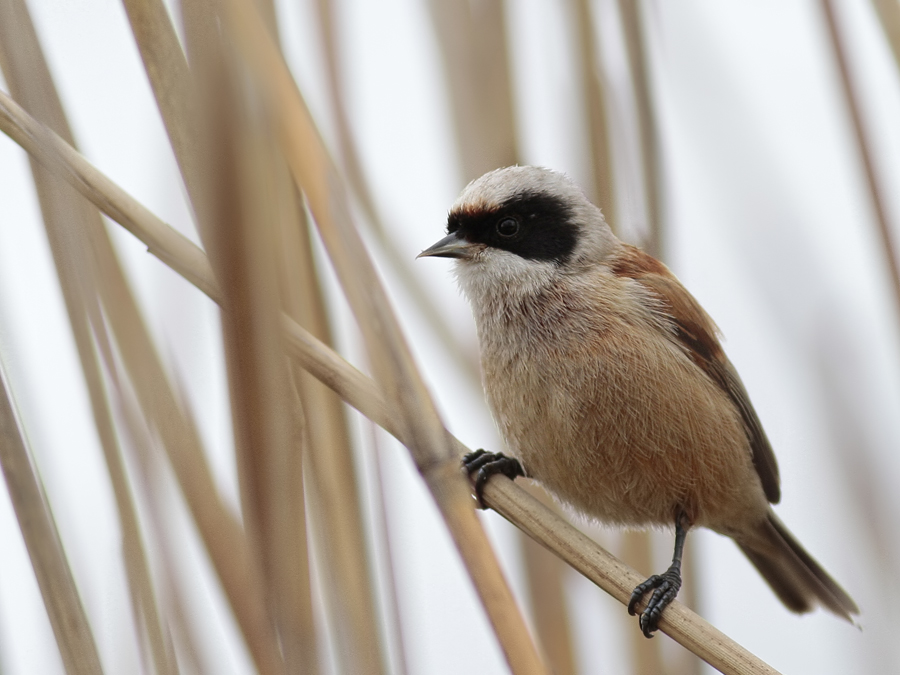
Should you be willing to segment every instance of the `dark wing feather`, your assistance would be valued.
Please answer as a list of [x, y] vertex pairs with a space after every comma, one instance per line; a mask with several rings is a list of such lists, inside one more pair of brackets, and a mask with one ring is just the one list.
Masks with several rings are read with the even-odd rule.
[[780, 478], [774, 453], [737, 372], [725, 355], [717, 337], [717, 327], [699, 304], [663, 264], [654, 258], [634, 247], [626, 246], [624, 254], [618, 258], [612, 266], [613, 273], [619, 276], [631, 278], [643, 285], [660, 301], [658, 311], [674, 329], [674, 336], [692, 360], [730, 397], [740, 412], [752, 448], [752, 459], [767, 498], [772, 504], [780, 501]]

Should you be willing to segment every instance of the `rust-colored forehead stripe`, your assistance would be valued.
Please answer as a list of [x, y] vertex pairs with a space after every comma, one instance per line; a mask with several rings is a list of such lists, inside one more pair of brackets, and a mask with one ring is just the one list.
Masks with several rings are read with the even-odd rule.
[[452, 209], [448, 215], [447, 233], [451, 234], [457, 231], [464, 222], [478, 220], [476, 219], [486, 218], [498, 213], [502, 207], [498, 205], [477, 204], [463, 204]]

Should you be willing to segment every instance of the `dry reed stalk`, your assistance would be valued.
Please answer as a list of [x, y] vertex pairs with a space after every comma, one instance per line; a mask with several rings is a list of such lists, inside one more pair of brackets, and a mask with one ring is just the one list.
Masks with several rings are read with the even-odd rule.
[[[85, 274], [83, 242], [73, 241], [66, 231], [70, 226], [90, 227], [92, 221], [100, 226], [99, 214], [69, 187], [37, 163], [32, 163], [32, 169], [46, 228], [87, 389], [96, 428], [112, 484], [123, 540], [124, 565], [133, 603], [139, 642], [148, 642], [156, 673], [173, 673], [172, 663], [166, 651], [136, 516], [115, 433], [87, 318], [97, 304], [89, 274]], [[3, 7], [1, 60], [9, 85], [34, 109], [70, 138], [71, 134], [24, 3], [11, 3]]]
[[[279, 338], [280, 356], [283, 366], [288, 365], [291, 371], [287, 376], [290, 393], [290, 410], [289, 419], [291, 435], [290, 454], [283, 458], [286, 477], [285, 484], [292, 487], [293, 495], [281, 505], [294, 530], [292, 538], [282, 543], [285, 571], [292, 571], [291, 576], [282, 580], [285, 600], [290, 609], [281, 620], [283, 650], [289, 672], [300, 672], [314, 675], [320, 671], [312, 595], [307, 504], [311, 497], [306, 494], [304, 479], [309, 455], [318, 450], [311, 446], [310, 421], [329, 414], [314, 402], [305, 401], [297, 388], [298, 367], [284, 358], [280, 326], [276, 325]], [[272, 153], [269, 158], [276, 163], [274, 184], [276, 216], [273, 234], [276, 241], [277, 258], [273, 265], [276, 271], [282, 310], [289, 306], [289, 279], [293, 267], [300, 264], [287, 242], [289, 231], [299, 238], [303, 230], [302, 215], [291, 178], [279, 155]]]
[[153, 449], [149, 431], [131, 392], [127, 391], [117, 376], [114, 389], [117, 410], [124, 422], [124, 435], [129, 439], [133, 457], [138, 467], [136, 483], [147, 506], [149, 531], [149, 537], [155, 541], [161, 561], [160, 580], [161, 595], [165, 598], [166, 613], [170, 636], [176, 638], [185, 659], [185, 670], [200, 675], [211, 675], [213, 671], [203, 659], [194, 627], [188, 618], [183, 591], [177, 580], [176, 565], [168, 531], [164, 524], [162, 498], [165, 493], [159, 462], [161, 458]]
[[[659, 142], [650, 85], [647, 47], [642, 13], [641, 0], [619, 0], [618, 4], [636, 108], [638, 114], [637, 127], [642, 183], [647, 222], [647, 233], [643, 241], [643, 248], [659, 259], [663, 257], [663, 245], [661, 201]], [[663, 672], [664, 666], [659, 644], [632, 639], [631, 646], [633, 665], [638, 673]], [[632, 551], [639, 556], [631, 564], [639, 564], [642, 570], [652, 568], [652, 540], [649, 532], [626, 533], [625, 541], [630, 543]]]
[[[376, 594], [372, 584], [374, 569], [370, 563], [360, 497], [356, 478], [358, 474], [343, 404], [337, 396], [292, 362], [293, 384], [306, 413], [307, 451], [303, 458], [318, 488], [316, 500], [310, 500], [312, 517], [319, 523], [319, 549], [327, 555], [324, 566], [329, 583], [325, 593], [338, 643], [338, 656], [344, 671], [377, 675], [384, 672], [386, 659], [382, 651], [376, 607]], [[284, 159], [278, 154], [276, 181], [279, 210], [278, 227], [279, 249], [278, 266], [283, 310], [328, 344], [332, 342], [325, 301], [316, 271], [305, 208]], [[277, 18], [272, 0], [261, 0], [257, 4], [271, 34], [277, 39]]]
[[897, 258], [898, 254], [881, 189], [876, 172], [872, 138], [863, 119], [858, 92], [854, 86], [847, 55], [847, 49], [837, 24], [833, 0], [821, 0], [822, 10], [825, 16], [828, 34], [838, 68], [842, 91], [846, 101], [861, 162], [863, 166], [867, 186], [891, 282], [895, 303], [895, 320], [900, 322], [900, 265]]
[[146, 244], [150, 252], [216, 302], [220, 302], [218, 286], [205, 252], [186, 237], [158, 218], [92, 165], [66, 141], [32, 117], [7, 94], [0, 92], [0, 129], [21, 146], [43, 166], [68, 183], [110, 218], [124, 227]]
[[474, 383], [480, 383], [480, 374], [475, 353], [464, 345], [455, 334], [445, 316], [438, 309], [438, 304], [420, 281], [410, 262], [390, 239], [377, 208], [368, 182], [365, 175], [350, 125], [342, 91], [343, 80], [339, 66], [336, 29], [332, 9], [334, 0], [317, 0], [315, 4], [319, 21], [324, 50], [328, 88], [337, 134], [338, 151], [342, 171], [350, 190], [361, 208], [364, 218], [390, 267], [400, 280], [405, 291], [455, 362], [458, 368]]
[[[112, 485], [122, 534], [124, 562], [135, 614], [140, 620], [135, 623], [141, 642], [146, 640], [156, 673], [176, 673], [177, 669], [162, 633], [157, 605], [131, 493], [116, 437], [99, 366], [94, 349], [94, 340], [102, 352], [107, 338], [91, 282], [79, 268], [83, 264], [84, 254], [76, 242], [66, 241], [62, 231], [69, 223], [60, 222], [56, 209], [50, 208], [46, 213], [48, 233], [88, 392], [95, 424]], [[96, 217], [84, 212], [84, 201], [64, 183], [58, 183], [56, 187], [66, 186], [58, 195], [45, 195], [42, 202], [63, 200], [68, 203], [63, 207], [67, 219]], [[41, 194], [55, 188], [47, 180], [58, 180], [40, 172], [47, 171], [41, 167], [35, 178]], [[87, 320], [88, 316], [93, 330], [93, 340]]]
[[[520, 546], [525, 564], [532, 620], [542, 648], [554, 675], [574, 675], [578, 672], [564, 584], [568, 567], [560, 558], [518, 529]], [[521, 486], [535, 498], [553, 508], [550, 496], [536, 482], [524, 481]]]
[[181, 647], [179, 653], [183, 659], [186, 671], [198, 675], [214, 675], [215, 670], [207, 664], [198, 647], [199, 643], [195, 629], [188, 617], [183, 591], [173, 579], [174, 562], [172, 554], [168, 552], [166, 563], [168, 570], [164, 581], [161, 585], [163, 589], [163, 595], [166, 600], [168, 624], [170, 635], [175, 636], [177, 644]]
[[[326, 557], [322, 566], [329, 584], [324, 593], [336, 632], [340, 657], [347, 672], [380, 672], [386, 661], [381, 653], [374, 591], [366, 548], [362, 543], [366, 541], [361, 502], [357, 487], [357, 471], [342, 401], [332, 392], [292, 361], [294, 383], [307, 415], [308, 451], [304, 459], [311, 480], [317, 487], [318, 498], [309, 500], [311, 515], [318, 524], [318, 545]], [[289, 212], [281, 219], [279, 271], [284, 312], [327, 344], [332, 342], [325, 301], [317, 274], [305, 212], [290, 175], [283, 175], [287, 182], [279, 184], [283, 207]]]
[[[126, 0], [129, 19], [176, 156], [196, 212], [202, 208], [200, 180], [197, 176], [198, 157], [197, 138], [187, 130], [195, 127], [192, 116], [195, 111], [187, 63], [164, 7], [157, 0]], [[350, 540], [361, 541], [362, 528], [351, 483], [340, 477], [353, 474], [345, 431], [343, 442], [333, 443], [314, 456], [319, 464], [332, 459], [338, 462], [326, 494], [333, 495], [330, 512], [343, 517], [344, 522], [331, 520], [325, 525], [328, 532], [350, 532]], [[315, 672], [316, 653], [311, 608], [300, 609], [309, 605], [309, 584], [293, 583], [293, 627], [283, 631], [283, 648], [289, 663], [293, 660], [304, 661], [298, 668], [303, 672]], [[350, 636], [345, 647], [354, 648], [365, 655], [361, 662], [371, 662], [372, 653], [377, 655], [374, 622], [369, 589], [362, 588], [350, 596], [355, 601], [343, 604], [364, 605], [361, 611], [352, 612], [353, 621], [337, 621]], [[189, 279], [214, 299], [218, 300], [218, 290], [203, 252], [184, 237], [164, 226], [159, 228], [160, 236], [170, 236], [168, 244], [180, 250], [174, 259], [195, 258], [201, 271], [198, 278]], [[337, 585], [345, 590], [364, 583], [367, 579], [365, 559], [330, 565], [330, 569], [346, 570]], [[294, 570], [291, 580], [308, 579], [305, 534], [299, 530], [294, 537], [280, 539], [302, 549], [292, 555]], [[291, 493], [297, 511], [302, 512], [302, 484], [298, 465]], [[99, 175], [88, 165], [81, 167], [79, 180], [90, 184]], [[121, 223], [123, 214], [115, 215], [122, 204], [114, 199], [102, 209]], [[344, 557], [361, 557], [360, 546], [345, 545], [338, 548]], [[341, 405], [331, 392], [327, 392], [332, 412]], [[111, 183], [100, 190], [109, 194], [115, 192]], [[168, 249], [165, 244], [158, 247], [151, 244], [154, 253]], [[322, 391], [315, 391], [310, 399], [322, 400]], [[293, 521], [302, 529], [302, 521], [297, 517]], [[367, 630], [349, 627], [370, 626]], [[316, 424], [322, 419], [315, 415]], [[317, 382], [312, 387], [322, 387]]]
[[102, 671], [99, 657], [89, 624], [70, 569], [41, 483], [18, 425], [5, 375], [0, 368], [0, 462], [9, 494], [29, 555], [67, 675], [99, 675]]
[[122, 0], [157, 104], [192, 205], [196, 214], [202, 203], [201, 194], [202, 169], [197, 150], [198, 135], [195, 124], [195, 103], [187, 61], [162, 0]]
[[379, 498], [376, 516], [376, 524], [384, 547], [385, 573], [385, 580], [387, 588], [387, 599], [384, 603], [385, 612], [394, 631], [385, 638], [393, 641], [392, 645], [396, 657], [392, 663], [394, 675], [408, 675], [409, 671], [406, 653], [406, 642], [400, 617], [400, 605], [397, 590], [397, 575], [386, 500], [387, 490], [383, 469], [384, 449], [379, 437], [380, 431], [374, 422], [367, 420], [368, 429], [371, 435], [371, 444], [375, 469], [375, 480], [378, 487], [377, 493]]
[[[148, 649], [153, 665], [153, 671], [159, 675], [176, 675], [179, 671], [170, 643], [164, 632], [142, 536], [140, 531], [133, 494], [128, 480], [120, 446], [116, 440], [109, 403], [109, 392], [104, 396], [104, 400], [94, 403], [94, 390], [100, 382], [98, 365], [92, 355], [92, 366], [98, 377], [92, 377], [87, 362], [82, 358], [90, 395], [95, 411], [95, 421], [113, 487], [121, 527], [126, 571], [139, 630], [143, 628]], [[112, 354], [112, 349], [96, 296], [86, 299], [87, 312], [93, 332], [94, 339], [111, 381], [113, 392], [119, 391], [121, 387]]]
[[[642, 579], [638, 573], [617, 561], [594, 542], [557, 517], [536, 507], [533, 499], [511, 481], [491, 480], [485, 494], [492, 506], [519, 528], [523, 529], [580, 572], [623, 603], [627, 602], [632, 588]], [[282, 326], [290, 352], [307, 371], [334, 391], [344, 400], [403, 442], [404, 438], [397, 416], [392, 412], [378, 385], [305, 330], [288, 316], [282, 314]], [[724, 673], [749, 674], [776, 672], [676, 601], [667, 611], [661, 623], [661, 630]], [[145, 223], [141, 220], [130, 221], [129, 228], [143, 241], [150, 236], [143, 228], [154, 229], [159, 219]], [[467, 448], [450, 436], [454, 456], [458, 457], [467, 452]], [[670, 624], [668, 614], [671, 607], [678, 607], [671, 615], [678, 615], [678, 620]], [[502, 502], [498, 501], [494, 484], [501, 485]], [[59, 169], [59, 175], [72, 177], [76, 172]], [[174, 250], [165, 250], [162, 255], [170, 258], [178, 255]], [[191, 268], [192, 262], [181, 260], [178, 267]], [[191, 275], [196, 277], [201, 273], [196, 269], [191, 269]], [[98, 204], [108, 201], [108, 196], [97, 199]], [[84, 195], [89, 196], [94, 193], [86, 188]], [[118, 196], [128, 196], [123, 190]]]
[[606, 102], [605, 81], [597, 41], [592, 3], [588, 0], [574, 0], [574, 31], [578, 58], [580, 63], [581, 89], [584, 100], [589, 146], [589, 158], [591, 169], [591, 181], [595, 203], [601, 208], [608, 224], [616, 233], [618, 225], [612, 151]]
[[[187, 25], [188, 43], [192, 45], [194, 76], [205, 83], [198, 91], [198, 125], [204, 132], [200, 143], [205, 182], [199, 186], [204, 199], [201, 228], [209, 257], [220, 281], [224, 307], [221, 318], [244, 525], [251, 551], [261, 570], [268, 616], [278, 633], [284, 672], [296, 672], [316, 662], [298, 649], [300, 643], [315, 644], [298, 633], [312, 627], [308, 566], [293, 567], [298, 542], [306, 539], [301, 447], [295, 445], [296, 398], [284, 362], [279, 323], [281, 307], [277, 269], [277, 197], [272, 188], [277, 170], [275, 151], [259, 116], [255, 115], [226, 44], [217, 39], [214, 15], [197, 13]], [[212, 28], [200, 36], [196, 20]], [[307, 569], [306, 579], [295, 573]]]
[[565, 592], [564, 581], [567, 570], [565, 565], [543, 547], [538, 546], [520, 530], [515, 530], [526, 574], [528, 598], [532, 622], [543, 654], [552, 672], [556, 675], [576, 674], [576, 658], [568, 614], [569, 608]]
[[145, 415], [161, 438], [178, 481], [251, 653], [260, 671], [265, 674], [279, 672], [279, 658], [274, 636], [265, 613], [260, 576], [239, 523], [224, 505], [213, 480], [197, 429], [182, 407], [166, 375], [164, 368], [113, 252], [105, 231], [87, 231], [93, 254], [91, 266], [97, 276], [97, 287], [124, 364]]
[[335, 172], [290, 73], [259, 18], [248, 2], [224, 2], [226, 30], [233, 36], [253, 72], [281, 136], [283, 150], [297, 182], [303, 190], [340, 281], [360, 325], [379, 383], [398, 414], [407, 439], [407, 445], [445, 520], [481, 598], [511, 669], [516, 673], [546, 672], [475, 512], [468, 491], [433, 404], [415, 366], [371, 262], [351, 221]]
[[145, 415], [161, 438], [205, 545], [258, 668], [264, 674], [280, 672], [277, 646], [263, 606], [259, 572], [251, 558], [246, 540], [239, 524], [222, 502], [212, 477], [197, 429], [182, 407], [172, 387], [104, 229], [100, 226], [81, 233], [88, 240], [91, 257], [88, 267], [95, 275], [104, 310], [129, 377]]
[[660, 144], [655, 111], [652, 98], [647, 46], [641, 0], [619, 0], [618, 4], [622, 22], [638, 117], [638, 134], [640, 149], [648, 231], [643, 248], [657, 258], [663, 259], [664, 244], [662, 236], [662, 168]]
[[[211, 558], [256, 662], [264, 673], [276, 671], [267, 665], [277, 663], [277, 650], [253, 585], [254, 577], [241, 528], [221, 503], [205, 459], [197, 431], [184, 415], [168, 382], [163, 368], [114, 254], [111, 243], [95, 211], [84, 218], [85, 230], [74, 235], [78, 221], [72, 218], [71, 211], [64, 210], [65, 217], [61, 221], [70, 229], [63, 234], [73, 245], [66, 250], [76, 251], [86, 240], [90, 261], [81, 266], [95, 274], [105, 310], [130, 377], [138, 393], [141, 404], [164, 440], [164, 444]], [[22, 87], [23, 95], [34, 96], [39, 93], [48, 99], [46, 105], [54, 109], [44, 113], [52, 116], [56, 127], [70, 139], [61, 106], [49, 80], [39, 88], [40, 78], [30, 77], [28, 87]], [[28, 50], [22, 50], [22, 61], [32, 68], [43, 61], [35, 39]], [[23, 39], [25, 31], [16, 31], [16, 40]], [[164, 236], [172, 240], [172, 232], [167, 232]], [[3, 25], [17, 25], [4, 20]]]
[[[669, 670], [663, 660], [660, 642], [647, 640], [641, 632], [636, 630], [629, 630], [629, 636], [631, 663], [634, 675], [651, 675], [667, 673]], [[648, 576], [654, 572], [653, 540], [651, 532], [643, 531], [627, 531], [622, 534], [619, 556], [625, 563]]]
[[900, 4], [895, 0], [871, 0], [874, 6], [887, 39], [892, 51], [899, 73], [900, 71]]
[[[122, 533], [124, 558], [127, 577], [133, 600], [136, 604], [134, 609], [141, 622], [135, 625], [143, 630], [155, 672], [161, 674], [173, 674], [179, 672], [169, 645], [164, 635], [136, 511], [120, 448], [115, 436], [107, 396], [101, 401], [94, 401], [95, 397], [104, 395], [95, 356], [92, 352], [89, 363], [82, 354], [82, 361], [94, 412], [95, 421], [113, 488]], [[115, 377], [114, 371], [110, 371], [111, 351], [105, 325], [95, 296], [90, 296], [85, 302], [95, 341], [111, 376]]]
[[433, 26], [442, 55], [449, 87], [452, 92], [451, 105], [464, 179], [469, 181], [492, 169], [517, 163], [515, 116], [508, 59], [504, 5], [501, 0], [487, 0], [475, 3], [446, 0], [429, 0]]
[[[870, 402], [858, 394], [869, 386], [860, 375], [864, 370], [858, 360], [858, 347], [846, 339], [847, 333], [831, 328], [828, 339], [819, 344], [818, 363], [826, 432], [835, 444], [838, 470], [849, 493], [856, 524], [853, 532], [860, 543], [852, 548], [853, 559], [867, 568], [863, 574], [869, 578], [880, 579], [878, 599], [869, 600], [867, 612], [870, 616], [879, 611], [876, 605], [895, 607], [900, 596], [900, 585], [897, 574], [900, 569], [900, 560], [894, 546], [895, 534], [898, 530], [898, 515], [885, 488], [883, 459], [879, 456], [876, 425], [872, 425], [866, 408]], [[900, 661], [891, 641], [876, 638], [859, 665], [859, 671], [878, 672], [900, 672]], [[874, 630], [891, 630], [886, 626], [875, 626]]]

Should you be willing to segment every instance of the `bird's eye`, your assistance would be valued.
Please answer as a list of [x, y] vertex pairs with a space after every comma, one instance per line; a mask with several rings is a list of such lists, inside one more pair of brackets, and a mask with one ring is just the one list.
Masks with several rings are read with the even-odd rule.
[[498, 234], [504, 237], [511, 237], [517, 234], [519, 230], [519, 222], [510, 216], [499, 221], [496, 227]]

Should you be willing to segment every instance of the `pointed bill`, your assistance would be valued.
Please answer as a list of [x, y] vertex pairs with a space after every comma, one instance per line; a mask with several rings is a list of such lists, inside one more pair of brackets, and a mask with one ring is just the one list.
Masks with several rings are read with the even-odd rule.
[[427, 257], [468, 258], [472, 255], [477, 244], [473, 244], [459, 237], [455, 234], [450, 234], [420, 253], [416, 258]]

